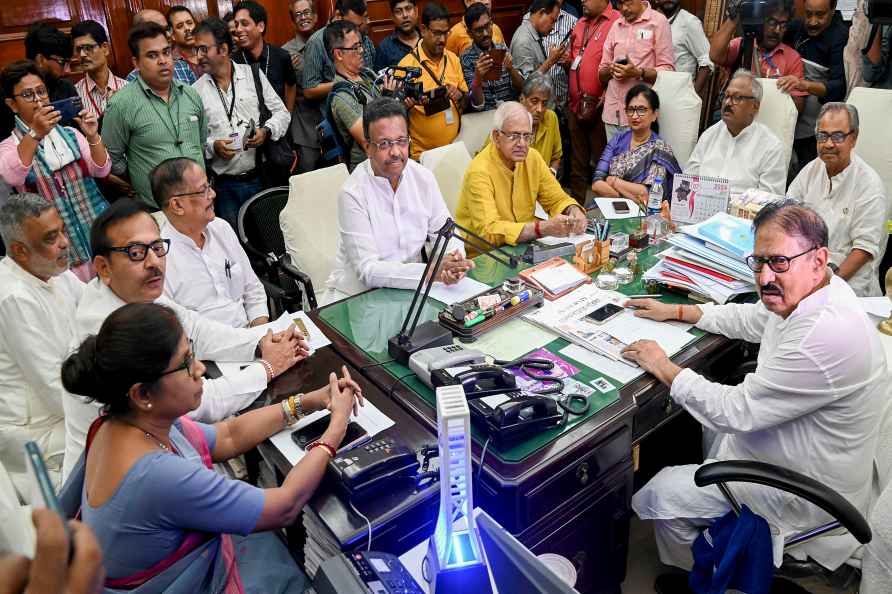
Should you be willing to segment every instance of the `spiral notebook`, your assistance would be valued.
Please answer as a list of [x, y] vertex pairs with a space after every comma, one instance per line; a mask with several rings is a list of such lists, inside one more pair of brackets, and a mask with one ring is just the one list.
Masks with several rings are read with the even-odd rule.
[[672, 195], [671, 216], [673, 223], [689, 224], [702, 222], [717, 213], [727, 211], [730, 195], [730, 187], [728, 179], [686, 174], [675, 174], [673, 180]]

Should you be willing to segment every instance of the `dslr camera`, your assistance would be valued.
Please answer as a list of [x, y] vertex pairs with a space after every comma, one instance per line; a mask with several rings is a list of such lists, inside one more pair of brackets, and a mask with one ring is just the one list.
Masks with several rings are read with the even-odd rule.
[[383, 74], [396, 80], [398, 84], [395, 91], [389, 92], [385, 90], [383, 94], [391, 96], [401, 101], [406, 98], [409, 98], [420, 103], [424, 94], [422, 82], [419, 80], [422, 73], [420, 67], [404, 66], [390, 66], [385, 69]]

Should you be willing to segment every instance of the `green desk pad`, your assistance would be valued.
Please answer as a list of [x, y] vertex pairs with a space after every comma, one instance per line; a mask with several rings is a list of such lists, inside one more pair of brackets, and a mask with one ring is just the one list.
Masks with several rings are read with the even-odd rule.
[[[400, 381], [436, 410], [435, 392], [420, 381], [408, 367], [392, 361], [387, 351], [388, 338], [398, 333], [411, 304], [413, 292], [399, 289], [375, 289], [322, 308], [318, 311], [320, 318], [393, 376], [393, 383], [384, 390], [390, 392]], [[538, 433], [503, 450], [490, 444], [487, 455], [494, 455], [507, 463], [517, 463], [613, 403], [619, 400], [619, 389], [603, 394], [597, 391], [589, 397], [590, 407], [586, 414], [578, 416], [570, 415], [566, 425]], [[484, 255], [475, 257], [475, 268], [468, 276], [491, 286], [496, 286], [531, 265], [520, 263], [517, 270], [512, 270]], [[559, 337], [542, 347], [575, 365], [581, 371], [573, 378], [589, 386], [596, 377], [608, 377], [616, 387], [622, 382], [559, 353], [569, 342]], [[638, 254], [641, 271], [647, 270], [654, 264], [665, 246], [650, 246]], [[429, 298], [422, 311], [419, 323], [435, 319], [444, 306]], [[632, 283], [620, 287], [619, 291], [627, 295], [647, 293], [639, 274]], [[639, 219], [612, 221], [612, 231], [628, 232], [639, 227]], [[661, 300], [667, 303], [691, 303], [684, 296], [665, 292]], [[487, 435], [472, 424], [472, 437], [481, 444], [485, 442]], [[504, 246], [506, 252], [520, 257], [527, 247], [522, 246]], [[703, 331], [694, 328], [690, 330], [693, 340], [703, 335]]]

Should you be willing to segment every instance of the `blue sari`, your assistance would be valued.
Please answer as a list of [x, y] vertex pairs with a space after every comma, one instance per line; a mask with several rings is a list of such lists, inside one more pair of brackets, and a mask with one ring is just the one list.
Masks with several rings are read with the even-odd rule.
[[644, 185], [649, 188], [659, 176], [663, 181], [664, 200], [671, 202], [673, 176], [681, 170], [670, 145], [652, 130], [649, 141], [631, 150], [632, 130], [613, 136], [602, 154], [595, 171], [593, 181], [603, 181], [609, 176], [614, 176], [627, 181]]

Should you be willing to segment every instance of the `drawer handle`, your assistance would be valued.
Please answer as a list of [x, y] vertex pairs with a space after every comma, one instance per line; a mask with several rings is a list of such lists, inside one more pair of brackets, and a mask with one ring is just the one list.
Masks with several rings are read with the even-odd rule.
[[589, 482], [590, 478], [589, 469], [589, 465], [586, 461], [577, 467], [576, 473], [576, 477], [581, 485], [585, 485]]

